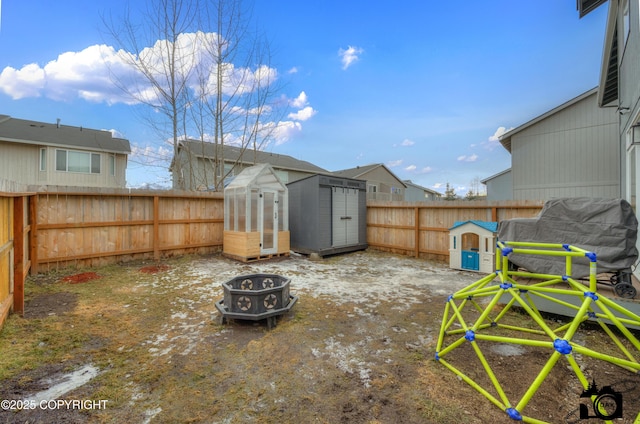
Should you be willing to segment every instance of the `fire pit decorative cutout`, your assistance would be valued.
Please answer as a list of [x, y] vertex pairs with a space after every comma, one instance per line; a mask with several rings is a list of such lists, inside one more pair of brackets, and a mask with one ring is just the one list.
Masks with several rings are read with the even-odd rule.
[[288, 312], [298, 300], [297, 296], [290, 294], [290, 279], [274, 274], [253, 274], [236, 277], [222, 284], [224, 292], [224, 298], [214, 304], [222, 316], [222, 323], [229, 319], [251, 320], [256, 321], [266, 319], [269, 328], [275, 326], [278, 315]]

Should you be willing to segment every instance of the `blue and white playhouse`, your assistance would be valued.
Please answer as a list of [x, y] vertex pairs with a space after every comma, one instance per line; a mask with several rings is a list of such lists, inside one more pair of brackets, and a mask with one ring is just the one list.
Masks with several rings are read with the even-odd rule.
[[495, 252], [498, 224], [497, 222], [491, 222], [475, 220], [457, 221], [450, 229], [450, 241], [449, 245], [450, 267], [456, 269], [475, 271], [483, 273], [491, 273], [495, 271]]

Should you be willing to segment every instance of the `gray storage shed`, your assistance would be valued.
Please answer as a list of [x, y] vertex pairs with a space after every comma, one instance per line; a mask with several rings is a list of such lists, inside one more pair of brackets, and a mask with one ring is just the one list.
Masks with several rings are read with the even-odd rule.
[[314, 253], [323, 256], [366, 249], [366, 181], [341, 177], [336, 177], [318, 174], [287, 184], [289, 195], [289, 216], [290, 246], [291, 250], [306, 254]]

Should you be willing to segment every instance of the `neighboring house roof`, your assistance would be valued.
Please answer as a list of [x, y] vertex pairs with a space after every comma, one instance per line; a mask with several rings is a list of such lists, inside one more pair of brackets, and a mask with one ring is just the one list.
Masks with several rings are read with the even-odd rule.
[[[600, 107], [608, 106], [617, 106], [619, 98], [618, 87], [619, 67], [617, 26], [618, 6], [619, 1], [610, 1], [605, 32], [605, 41], [603, 49], [598, 96], [598, 103]], [[579, 18], [583, 17], [607, 1], [608, 0], [577, 0], [577, 8], [579, 12]]]
[[[312, 173], [330, 174], [330, 172], [309, 162], [296, 159], [290, 156], [276, 153], [261, 151], [255, 151], [249, 148], [243, 149], [239, 147], [225, 144], [222, 148], [225, 161], [230, 162], [236, 162], [247, 165], [252, 165], [260, 163], [269, 163], [273, 168]], [[212, 143], [190, 140], [180, 142], [181, 147], [185, 147], [194, 155], [198, 157], [213, 159], [215, 155], [216, 144]]]
[[403, 180], [403, 183], [408, 187], [412, 187], [421, 190], [425, 190], [423, 191], [439, 196], [443, 195], [441, 193], [434, 190], [429, 189], [414, 183], [410, 180]]
[[33, 121], [13, 118], [7, 115], [0, 115], [0, 140], [7, 142], [36, 145], [43, 145], [57, 147], [76, 148], [113, 153], [127, 154], [131, 152], [129, 140], [113, 137], [110, 131], [90, 129], [79, 127]]
[[347, 169], [335, 171], [332, 173], [337, 176], [341, 176], [349, 178], [358, 178], [363, 179], [362, 177], [363, 175], [381, 167], [385, 170], [396, 179], [401, 184], [406, 188], [406, 184], [400, 179], [383, 164], [373, 164], [369, 165], [363, 166], [358, 166], [354, 168]]
[[598, 92], [598, 87], [596, 87], [554, 108], [516, 128], [509, 131], [499, 137], [499, 141], [508, 152], [511, 153], [511, 140], [512, 136], [524, 130], [561, 111]]
[[486, 178], [480, 181], [481, 183], [485, 184], [489, 181], [493, 179], [497, 178], [511, 172], [511, 167], [500, 172]]
[[498, 226], [498, 222], [491, 222], [475, 220], [469, 220], [467, 221], [456, 221], [450, 229], [451, 230], [469, 223], [473, 224], [494, 233], [497, 232]]

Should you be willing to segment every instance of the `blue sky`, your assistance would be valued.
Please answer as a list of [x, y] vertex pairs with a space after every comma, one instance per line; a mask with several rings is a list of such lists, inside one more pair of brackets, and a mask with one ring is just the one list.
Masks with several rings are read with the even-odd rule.
[[[269, 38], [273, 51], [272, 62], [291, 108], [283, 119], [290, 129], [283, 138], [268, 145], [267, 150], [306, 160], [331, 171], [382, 162], [401, 178], [443, 192], [447, 182], [463, 197], [474, 180], [488, 177], [510, 167], [510, 156], [495, 138], [501, 132], [518, 126], [598, 85], [606, 14], [605, 6], [579, 20], [575, 0], [540, 0], [533, 3], [513, 0], [447, 2], [435, 1], [374, 2], [255, 0], [254, 20]], [[170, 160], [170, 147], [131, 112], [137, 107], [117, 101], [96, 46], [111, 45], [102, 28], [100, 14], [122, 15], [126, 0], [93, 1], [5, 0], [1, 3], [0, 50], [0, 113], [17, 118], [79, 126], [116, 131], [134, 146], [127, 173], [128, 185], [135, 187], [143, 183], [170, 184], [168, 173], [157, 166], [148, 166], [145, 154], [161, 152]], [[142, 6], [143, 1], [131, 1], [134, 8]]]

